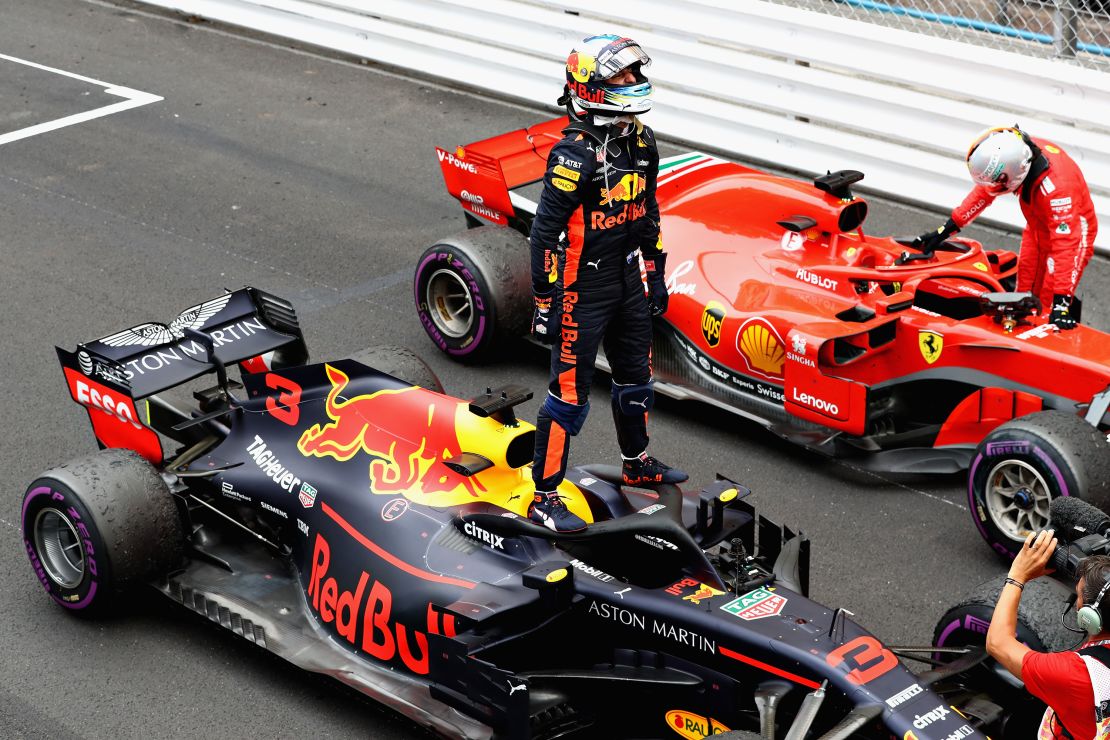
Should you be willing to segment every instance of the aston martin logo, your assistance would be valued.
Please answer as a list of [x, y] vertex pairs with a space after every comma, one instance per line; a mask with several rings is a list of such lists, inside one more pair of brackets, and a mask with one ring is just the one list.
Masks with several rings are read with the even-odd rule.
[[100, 340], [104, 344], [115, 347], [132, 346], [154, 346], [169, 343], [183, 338], [185, 329], [198, 329], [226, 306], [232, 296], [228, 293], [217, 298], [187, 309], [180, 314], [168, 325], [153, 323], [142, 324], [108, 336]]
[[919, 333], [919, 348], [924, 359], [930, 365], [936, 362], [942, 354], [944, 340], [942, 335], [938, 333], [922, 329]]
[[754, 318], [744, 322], [737, 335], [737, 348], [747, 364], [750, 370], [767, 377], [781, 379], [783, 375], [783, 365], [786, 355], [782, 340], [774, 328], [764, 318]]

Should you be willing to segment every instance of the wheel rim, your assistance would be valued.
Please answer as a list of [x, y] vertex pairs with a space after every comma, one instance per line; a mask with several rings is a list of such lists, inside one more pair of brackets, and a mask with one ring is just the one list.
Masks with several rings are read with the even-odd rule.
[[1016, 541], [1024, 541], [1028, 534], [1045, 528], [1049, 524], [1052, 493], [1044, 478], [1033, 466], [1020, 460], [1006, 460], [999, 463], [990, 471], [986, 483], [986, 502], [989, 515], [1000, 531], [1009, 538]]
[[85, 553], [78, 533], [72, 522], [65, 514], [54, 508], [46, 508], [39, 512], [34, 523], [34, 537], [37, 551], [44, 569], [49, 577], [62, 588], [72, 589], [81, 583], [85, 574]]
[[426, 300], [432, 320], [441, 332], [453, 338], [460, 338], [469, 334], [474, 316], [473, 298], [469, 287], [453, 270], [439, 269], [430, 276], [426, 290]]

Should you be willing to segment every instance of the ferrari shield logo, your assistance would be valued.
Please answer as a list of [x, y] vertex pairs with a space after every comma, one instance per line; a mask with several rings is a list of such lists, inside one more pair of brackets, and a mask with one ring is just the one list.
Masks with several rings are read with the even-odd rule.
[[938, 333], [921, 329], [919, 333], [919, 348], [924, 359], [930, 365], [936, 362], [942, 354], [944, 340], [942, 335]]

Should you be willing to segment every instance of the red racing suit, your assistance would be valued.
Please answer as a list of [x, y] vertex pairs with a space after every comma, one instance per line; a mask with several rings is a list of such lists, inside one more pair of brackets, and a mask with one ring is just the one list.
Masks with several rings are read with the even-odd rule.
[[[573, 121], [564, 131], [565, 137], [550, 150], [544, 184], [530, 236], [533, 290], [538, 296], [554, 291], [558, 325], [552, 350], [549, 395], [539, 412], [533, 475], [538, 490], [553, 491], [565, 474], [569, 450], [569, 437], [576, 434], [584, 421], [598, 347], [603, 343], [615, 386], [648, 389], [651, 379], [649, 359], [653, 325], [641, 269], [641, 253], [648, 270], [655, 270], [651, 258], [660, 251], [659, 212], [655, 194], [659, 155], [652, 130], [636, 120], [624, 130], [618, 125], [599, 125], [586, 121]], [[643, 452], [647, 447], [646, 413], [624, 414], [614, 400], [613, 411], [621, 453], [630, 458]]]
[[[1078, 166], [1061, 148], [1047, 140], [1032, 138], [1034, 156], [1030, 170], [1018, 193], [1020, 206], [1027, 223], [1023, 233], [1018, 265], [1017, 291], [1030, 291], [1039, 298], [1046, 313], [1052, 305], [1054, 295], [1074, 296], [1083, 272], [1090, 260], [1097, 231], [1097, 219], [1087, 184]], [[983, 185], [977, 185], [951, 215], [952, 221], [961, 229], [984, 211], [998, 197]]]

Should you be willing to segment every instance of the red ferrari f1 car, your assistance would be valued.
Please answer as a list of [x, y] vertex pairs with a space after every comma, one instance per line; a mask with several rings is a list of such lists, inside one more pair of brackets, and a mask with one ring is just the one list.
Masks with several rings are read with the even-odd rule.
[[[1104, 436], [1110, 425], [1110, 335], [1082, 325], [1072, 331], [1056, 331], [1032, 296], [1015, 293], [1017, 255], [957, 237], [930, 253], [920, 252], [908, 240], [864, 235], [868, 204], [850, 190], [863, 174], [844, 170], [803, 182], [767, 174], [708, 155], [690, 153], [661, 161], [657, 192], [669, 270], [670, 309], [657, 324], [653, 363], [657, 391], [676, 398], [702, 400], [734, 411], [805, 447], [873, 469], [902, 472], [969, 472], [969, 503], [978, 529], [999, 553], [1011, 554], [1027, 534], [1047, 524], [1049, 500], [1060, 495], [1082, 496], [1103, 507], [1110, 505], [1110, 449]], [[530, 313], [527, 234], [537, 205], [522, 192], [543, 177], [548, 153], [567, 122], [557, 119], [437, 154], [449, 191], [464, 207], [469, 229], [431, 246], [419, 259], [414, 280], [416, 308], [426, 332], [443, 352], [461, 360], [491, 356], [505, 337], [526, 332]], [[603, 352], [597, 366], [608, 367]]]
[[[168, 324], [145, 323], [58, 353], [71, 398], [86, 408], [101, 450], [49, 469], [28, 486], [22, 506], [22, 534], [32, 569], [50, 599], [74, 614], [113, 606], [124, 589], [145, 585], [295, 665], [340, 679], [441, 735], [454, 738], [683, 737], [747, 731], [739, 737], [917, 738], [921, 739], [1013, 737], [1044, 709], [997, 676], [981, 648], [982, 634], [950, 626], [981, 607], [981, 597], [958, 606], [942, 620], [934, 646], [900, 650], [883, 644], [840, 609], [829, 609], [807, 598], [810, 548], [807, 538], [754, 514], [745, 487], [720, 477], [695, 495], [666, 485], [653, 492], [622, 489], [617, 468], [573, 468], [560, 488], [569, 507], [592, 524], [583, 532], [560, 535], [527, 520], [534, 427], [515, 418], [513, 407], [531, 396], [518, 387], [489, 392], [468, 402], [442, 394], [434, 375], [412, 353], [376, 350], [328, 363], [308, 364], [306, 346], [292, 305], [250, 287], [196, 305]], [[1053, 621], [1023, 619], [1021, 637], [1038, 649], [1052, 644]], [[925, 674], [910, 673], [900, 654], [934, 663]], [[212, 375], [184, 403], [178, 385]], [[229, 380], [227, 368], [239, 365], [242, 384]]]

